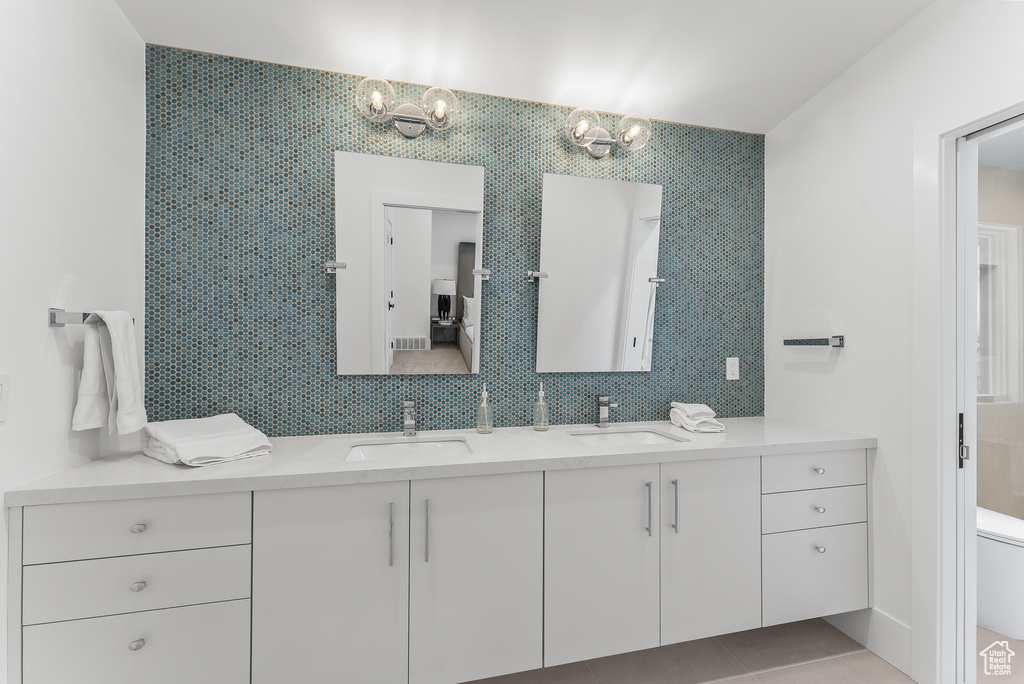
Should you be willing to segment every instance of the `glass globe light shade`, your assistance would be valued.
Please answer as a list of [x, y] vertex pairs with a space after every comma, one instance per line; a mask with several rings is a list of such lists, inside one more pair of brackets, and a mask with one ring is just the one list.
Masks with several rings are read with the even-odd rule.
[[648, 119], [636, 114], [628, 114], [621, 119], [616, 128], [615, 135], [615, 140], [627, 150], [634, 151], [643, 148], [649, 140], [651, 133], [651, 124]]
[[565, 134], [571, 143], [581, 147], [585, 147], [595, 140], [595, 132], [600, 126], [600, 120], [598, 114], [592, 110], [577, 108], [567, 117], [564, 128]]
[[432, 87], [425, 92], [421, 100], [421, 108], [427, 124], [433, 130], [447, 130], [456, 125], [459, 115], [459, 107], [457, 98], [450, 90], [438, 87]]
[[355, 90], [355, 107], [365, 117], [371, 121], [378, 122], [385, 122], [391, 119], [394, 113], [397, 101], [395, 90], [388, 81], [380, 79], [366, 78], [358, 84]]

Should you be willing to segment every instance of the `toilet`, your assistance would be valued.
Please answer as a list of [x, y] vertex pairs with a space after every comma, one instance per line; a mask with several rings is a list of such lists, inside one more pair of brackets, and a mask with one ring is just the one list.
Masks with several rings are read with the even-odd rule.
[[977, 603], [978, 625], [1013, 639], [1024, 639], [1024, 520], [979, 507], [977, 511]]

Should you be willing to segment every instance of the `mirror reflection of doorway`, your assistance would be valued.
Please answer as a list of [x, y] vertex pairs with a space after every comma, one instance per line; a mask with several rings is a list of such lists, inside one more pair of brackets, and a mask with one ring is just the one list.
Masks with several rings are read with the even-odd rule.
[[[385, 277], [388, 308], [385, 317], [385, 355], [388, 359], [388, 373], [394, 375], [433, 374], [466, 374], [471, 371], [473, 338], [472, 304], [467, 307], [467, 299], [475, 301], [473, 269], [475, 261], [476, 214], [471, 213], [396, 206], [388, 206], [385, 213]], [[434, 285], [439, 282], [451, 283], [450, 311], [441, 313]]]
[[977, 251], [977, 452], [977, 681], [1024, 681], [1024, 390], [1024, 319], [1022, 305], [1024, 298], [1022, 227], [1024, 223], [1024, 126], [1010, 126], [996, 136], [984, 137], [978, 142]]

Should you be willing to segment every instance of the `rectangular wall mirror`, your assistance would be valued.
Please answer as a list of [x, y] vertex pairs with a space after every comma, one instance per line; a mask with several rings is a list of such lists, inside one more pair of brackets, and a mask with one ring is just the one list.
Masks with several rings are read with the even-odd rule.
[[540, 271], [548, 276], [539, 280], [537, 355], [537, 372], [650, 371], [657, 284], [658, 248], [660, 234], [662, 187], [658, 185], [547, 174], [543, 177]]
[[336, 260], [346, 265], [337, 271], [337, 374], [453, 374], [478, 372], [480, 355], [479, 325], [480, 277], [472, 272], [481, 268], [484, 167], [341, 152], [335, 152]]

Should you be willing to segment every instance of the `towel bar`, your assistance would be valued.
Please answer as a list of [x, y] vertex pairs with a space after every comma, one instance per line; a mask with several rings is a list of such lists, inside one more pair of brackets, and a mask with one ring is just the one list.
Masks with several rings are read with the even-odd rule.
[[63, 327], [68, 324], [76, 325], [81, 324], [97, 325], [101, 323], [99, 319], [93, 320], [88, 320], [92, 312], [70, 312], [57, 308], [48, 308], [48, 323], [49, 327]]
[[835, 348], [845, 348], [845, 340], [844, 335], [830, 336], [832, 337], [822, 338], [786, 339], [783, 342], [784, 346], [829, 346]]

